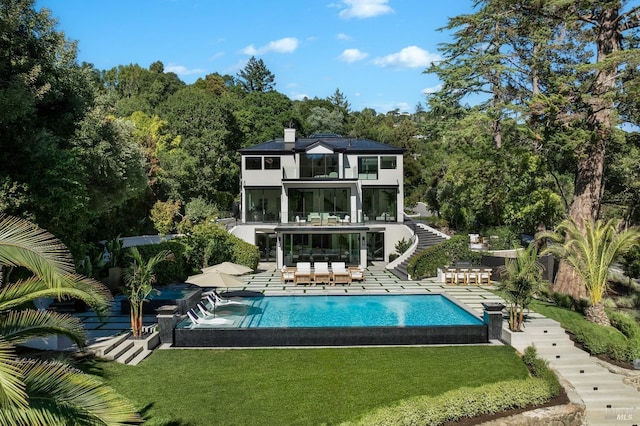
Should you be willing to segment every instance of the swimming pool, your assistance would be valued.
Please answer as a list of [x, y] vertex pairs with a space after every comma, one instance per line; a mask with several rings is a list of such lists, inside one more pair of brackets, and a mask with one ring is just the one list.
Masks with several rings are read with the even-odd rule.
[[246, 315], [237, 326], [266, 328], [273, 327], [370, 327], [384, 326], [401, 327], [410, 326], [465, 325], [482, 324], [481, 320], [442, 295], [388, 295], [384, 296], [362, 295], [348, 295], [346, 296], [280, 296], [260, 298], [253, 302], [252, 309], [255, 313]]
[[[202, 289], [179, 284], [158, 288], [158, 292], [153, 292], [148, 299], [143, 305], [143, 314], [156, 314], [156, 309], [166, 305], [173, 305], [177, 306], [178, 312], [183, 315], [188, 311], [189, 307], [196, 303], [201, 298]], [[129, 300], [126, 298], [120, 301], [121, 309], [121, 314], [129, 314], [130, 306]]]
[[193, 327], [188, 320], [179, 323], [174, 332], [174, 346], [319, 346], [406, 344], [461, 343], [483, 343], [488, 341], [486, 324], [477, 315], [444, 294], [416, 294], [412, 295], [342, 295], [320, 296], [272, 296], [244, 299], [248, 305], [223, 308], [217, 311], [219, 316], [232, 320], [230, 324], [205, 327]]

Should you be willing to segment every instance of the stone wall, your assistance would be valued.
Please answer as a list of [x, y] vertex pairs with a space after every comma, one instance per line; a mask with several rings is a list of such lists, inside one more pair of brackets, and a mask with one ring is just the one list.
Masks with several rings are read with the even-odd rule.
[[571, 403], [569, 404], [542, 408], [525, 412], [519, 414], [482, 423], [483, 426], [554, 426], [558, 425], [569, 426], [580, 426], [584, 424], [584, 406]]

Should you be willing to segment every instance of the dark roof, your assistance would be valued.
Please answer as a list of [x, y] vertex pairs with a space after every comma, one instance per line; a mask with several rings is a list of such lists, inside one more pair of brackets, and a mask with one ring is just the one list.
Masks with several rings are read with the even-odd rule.
[[303, 152], [312, 145], [321, 144], [330, 148], [335, 152], [341, 152], [349, 154], [403, 154], [406, 150], [403, 148], [396, 147], [367, 139], [353, 138], [343, 137], [329, 134], [331, 135], [313, 135], [308, 138], [297, 138], [294, 144], [291, 142], [285, 143], [283, 138], [278, 138], [250, 147], [238, 150], [243, 155], [273, 155], [292, 154], [296, 152]]

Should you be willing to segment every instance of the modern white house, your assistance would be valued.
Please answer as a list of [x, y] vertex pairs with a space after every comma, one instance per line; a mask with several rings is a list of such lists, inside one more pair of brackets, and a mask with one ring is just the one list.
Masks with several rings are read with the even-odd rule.
[[277, 262], [277, 266], [295, 266], [296, 262], [343, 261], [350, 265], [366, 266], [370, 261], [386, 262], [400, 239], [411, 239], [412, 231], [403, 224], [403, 149], [366, 139], [344, 137], [333, 134], [319, 134], [297, 139], [295, 129], [285, 129], [283, 138], [277, 138], [252, 147], [242, 149], [240, 223], [232, 230], [233, 234], [259, 247], [262, 261]]

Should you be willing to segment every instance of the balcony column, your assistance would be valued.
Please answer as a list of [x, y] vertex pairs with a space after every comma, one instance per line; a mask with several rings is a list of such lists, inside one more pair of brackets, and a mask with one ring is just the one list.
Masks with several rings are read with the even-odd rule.
[[289, 221], [288, 210], [288, 193], [287, 191], [283, 186], [281, 190], [282, 191], [280, 199], [281, 201], [280, 213], [280, 217], [279, 219], [280, 223], [288, 223]]
[[367, 254], [367, 248], [366, 233], [367, 232], [364, 231], [360, 232], [360, 266], [364, 267], [365, 269], [368, 263]]

